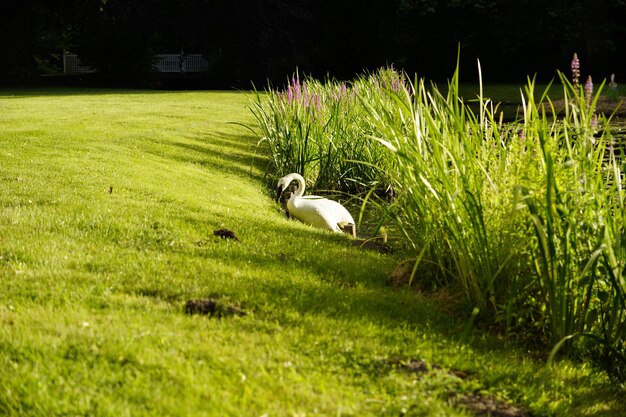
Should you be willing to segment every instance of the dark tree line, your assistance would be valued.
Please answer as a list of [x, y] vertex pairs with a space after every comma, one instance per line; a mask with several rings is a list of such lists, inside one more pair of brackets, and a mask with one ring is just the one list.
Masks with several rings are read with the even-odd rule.
[[552, 79], [556, 69], [568, 70], [572, 54], [576, 51], [581, 59], [583, 76], [591, 72], [601, 79], [615, 71], [618, 81], [626, 69], [621, 61], [626, 54], [626, 0], [448, 0], [97, 0], [1, 0], [0, 11], [4, 23], [0, 27], [0, 83], [33, 81], [40, 73], [60, 71], [62, 51], [71, 51], [112, 79], [139, 79], [151, 70], [152, 60], [156, 53], [202, 53], [213, 63], [207, 77], [224, 86], [248, 87], [250, 83], [281, 82], [298, 67], [300, 73], [347, 78], [382, 65], [394, 65], [430, 78], [441, 79], [450, 75], [456, 63], [457, 47], [461, 47], [462, 75], [476, 79], [476, 58], [480, 59], [485, 79], [493, 81], [522, 80], [527, 74]]

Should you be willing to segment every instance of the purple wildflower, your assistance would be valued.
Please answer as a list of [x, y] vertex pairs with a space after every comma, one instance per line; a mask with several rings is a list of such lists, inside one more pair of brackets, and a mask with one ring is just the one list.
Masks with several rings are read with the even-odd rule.
[[571, 66], [572, 76], [573, 86], [577, 89], [579, 85], [580, 69], [580, 62], [577, 56], [577, 53], [574, 53], [573, 58], [571, 62]]
[[611, 101], [617, 101], [617, 100], [619, 96], [617, 83], [615, 81], [615, 75], [613, 72], [610, 77], [610, 82], [608, 85], [609, 89], [608, 94], [610, 102]]
[[299, 76], [292, 76], [292, 86], [294, 90], [296, 100], [300, 100], [301, 96], [301, 86], [299, 78]]
[[314, 106], [318, 113], [319, 114], [321, 114], [322, 110], [322, 98], [321, 94], [317, 94], [315, 98]]
[[399, 93], [401, 89], [401, 82], [398, 77], [393, 76], [391, 80], [391, 88], [393, 92]]
[[287, 98], [288, 104], [292, 104], [294, 100], [294, 96], [293, 89], [290, 85], [287, 90]]
[[302, 95], [304, 99], [305, 100], [310, 97], [310, 95], [306, 82], [303, 82], [301, 87]]

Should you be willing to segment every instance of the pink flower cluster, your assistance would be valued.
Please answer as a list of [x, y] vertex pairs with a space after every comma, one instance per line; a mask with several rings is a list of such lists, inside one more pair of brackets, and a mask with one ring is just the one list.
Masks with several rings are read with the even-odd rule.
[[594, 86], [593, 87], [592, 77], [589, 75], [585, 84], [584, 88], [585, 94], [585, 98], [587, 102], [588, 105], [589, 103], [590, 105], [593, 94]]
[[312, 114], [320, 114], [322, 111], [322, 95], [311, 93], [308, 88], [306, 82], [301, 82], [298, 75], [293, 75], [286, 90], [278, 93], [284, 103], [290, 106], [299, 104], [311, 110]]
[[314, 92], [315, 88], [310, 88], [306, 80], [301, 81], [296, 73], [291, 79], [286, 89], [277, 93], [283, 104], [290, 107], [298, 107], [306, 109], [313, 118], [320, 118], [324, 113], [324, 103], [329, 99], [333, 101], [340, 101], [349, 96], [347, 84], [342, 83], [336, 88], [330, 91], [326, 88], [321, 92]]
[[382, 69], [378, 71], [374, 78], [376, 85], [383, 89], [390, 90], [396, 93], [400, 93], [408, 88], [410, 92], [410, 86], [407, 86], [406, 80], [404, 74], [398, 71], [392, 66], [387, 69]]
[[572, 78], [573, 86], [577, 89], [579, 85], [580, 69], [580, 62], [577, 56], [577, 53], [574, 53], [571, 63]]

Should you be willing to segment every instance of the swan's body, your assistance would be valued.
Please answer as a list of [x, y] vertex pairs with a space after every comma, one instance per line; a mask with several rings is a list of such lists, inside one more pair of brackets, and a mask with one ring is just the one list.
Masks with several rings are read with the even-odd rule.
[[287, 201], [287, 208], [290, 214], [304, 223], [317, 227], [341, 233], [343, 228], [351, 229], [351, 232], [354, 238], [356, 234], [355, 223], [351, 215], [342, 205], [335, 201], [318, 196], [303, 196], [305, 189], [305, 181], [303, 177], [295, 172], [282, 178], [278, 182], [278, 197], [290, 184], [294, 180], [298, 182], [298, 188]]

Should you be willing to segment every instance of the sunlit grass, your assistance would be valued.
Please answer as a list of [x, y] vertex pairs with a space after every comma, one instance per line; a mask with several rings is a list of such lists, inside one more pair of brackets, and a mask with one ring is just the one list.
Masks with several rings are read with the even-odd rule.
[[[267, 160], [253, 137], [237, 123], [249, 124], [253, 120], [246, 107], [251, 97], [241, 93], [54, 90], [0, 91], [0, 414], [12, 416], [89, 415], [126, 416], [354, 415], [467, 415], [452, 405], [451, 395], [473, 392], [491, 394], [523, 406], [538, 414], [611, 416], [621, 411], [621, 392], [587, 365], [564, 361], [547, 371], [544, 358], [532, 359], [518, 346], [483, 333], [469, 332], [464, 340], [459, 337], [465, 322], [446, 312], [448, 305], [407, 290], [393, 290], [386, 278], [398, 259], [353, 247], [348, 238], [317, 230], [285, 218], [264, 187], [263, 174]], [[218, 319], [183, 313], [187, 300], [211, 298], [247, 313]], [[440, 373], [413, 374], [391, 364], [419, 358], [444, 369]], [[213, 231], [223, 226], [235, 232], [240, 242], [214, 237]], [[466, 371], [467, 379], [452, 378], [445, 370]]]

